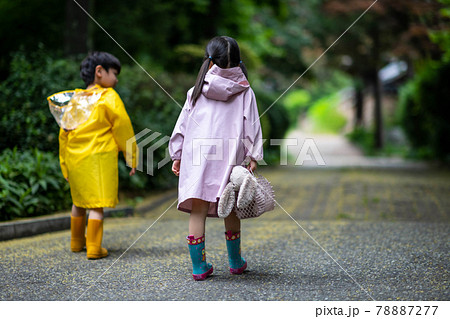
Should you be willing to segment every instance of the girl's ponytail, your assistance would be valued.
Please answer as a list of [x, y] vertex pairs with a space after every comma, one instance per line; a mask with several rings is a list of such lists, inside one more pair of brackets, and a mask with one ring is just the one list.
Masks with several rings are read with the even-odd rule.
[[209, 69], [209, 65], [212, 60], [211, 56], [207, 57], [205, 57], [202, 65], [198, 74], [197, 78], [193, 92], [191, 100], [192, 102], [192, 106], [194, 106], [196, 102], [202, 91], [204, 80], [206, 74]]

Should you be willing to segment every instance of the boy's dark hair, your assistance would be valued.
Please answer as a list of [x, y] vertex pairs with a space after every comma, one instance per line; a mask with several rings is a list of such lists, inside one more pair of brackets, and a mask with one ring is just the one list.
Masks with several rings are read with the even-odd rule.
[[116, 69], [119, 75], [121, 68], [120, 61], [116, 57], [109, 53], [100, 51], [96, 51], [89, 54], [82, 62], [80, 66], [80, 75], [82, 79], [85, 83], [87, 87], [94, 82], [95, 76], [95, 68], [100, 65], [108, 72], [110, 68]]
[[210, 40], [206, 47], [204, 59], [197, 78], [192, 96], [192, 105], [196, 105], [195, 104], [202, 91], [205, 76], [209, 68], [210, 61], [222, 68], [230, 68], [239, 66], [248, 80], [248, 76], [246, 68], [240, 57], [240, 49], [235, 39], [227, 36], [218, 36]]

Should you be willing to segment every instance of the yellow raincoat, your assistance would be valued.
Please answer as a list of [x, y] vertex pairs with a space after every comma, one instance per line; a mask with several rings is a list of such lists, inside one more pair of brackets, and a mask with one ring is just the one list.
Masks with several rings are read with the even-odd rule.
[[[78, 207], [88, 208], [114, 207], [118, 202], [118, 152], [122, 151], [129, 166], [135, 168], [137, 152], [132, 125], [123, 103], [116, 91], [111, 88], [104, 89], [97, 85], [92, 89], [103, 89], [104, 91], [94, 107], [88, 119], [73, 130], [67, 131], [61, 128], [59, 136], [60, 148], [60, 162], [62, 173], [69, 181], [73, 203]], [[126, 142], [131, 139], [132, 145], [131, 154], [126, 154]], [[77, 89], [75, 93], [86, 91]]]

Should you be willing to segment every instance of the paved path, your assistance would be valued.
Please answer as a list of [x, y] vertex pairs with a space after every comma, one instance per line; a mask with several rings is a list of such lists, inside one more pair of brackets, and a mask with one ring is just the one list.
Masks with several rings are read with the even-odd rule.
[[70, 253], [69, 248], [70, 231], [64, 231], [0, 243], [0, 300], [343, 300], [449, 300], [450, 172], [416, 169], [305, 169], [297, 166], [263, 170], [264, 174], [274, 185], [279, 207], [257, 219], [243, 221], [242, 251], [249, 264], [248, 271], [240, 276], [231, 276], [228, 271], [222, 220], [212, 219], [207, 220], [207, 257], [215, 266], [214, 276], [203, 282], [193, 282], [190, 273], [190, 263], [185, 240], [188, 215], [175, 210], [172, 199], [141, 216], [129, 218], [110, 218], [105, 221], [104, 245], [110, 250], [110, 257], [95, 261], [86, 260], [85, 253]]
[[[426, 168], [426, 165], [423, 163], [405, 160], [399, 157], [370, 157], [364, 156], [361, 150], [352, 144], [342, 135], [322, 134], [313, 133], [299, 130], [292, 130], [287, 137], [287, 143], [291, 144], [287, 148], [289, 156], [288, 163], [294, 165], [306, 140], [311, 138], [325, 163], [325, 167], [330, 168], [352, 167], [373, 168], [378, 168], [382, 167], [387, 168]], [[310, 150], [311, 160], [302, 162], [303, 167], [318, 167], [318, 160]], [[307, 150], [309, 148], [305, 146]]]

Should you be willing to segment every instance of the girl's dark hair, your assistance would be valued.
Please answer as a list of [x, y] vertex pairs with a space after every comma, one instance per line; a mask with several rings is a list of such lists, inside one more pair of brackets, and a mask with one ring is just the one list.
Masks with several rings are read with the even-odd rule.
[[205, 76], [209, 68], [210, 61], [222, 68], [230, 68], [239, 66], [248, 80], [247, 70], [241, 60], [239, 47], [235, 39], [227, 36], [218, 36], [210, 40], [206, 47], [203, 63], [199, 71], [192, 96], [192, 105], [196, 105], [195, 104], [202, 91]]
[[108, 72], [110, 68], [116, 69], [119, 75], [121, 68], [120, 61], [116, 57], [109, 53], [105, 52], [96, 51], [89, 54], [82, 62], [80, 66], [80, 75], [82, 79], [85, 83], [87, 87], [94, 82], [95, 76], [95, 68], [100, 65]]

